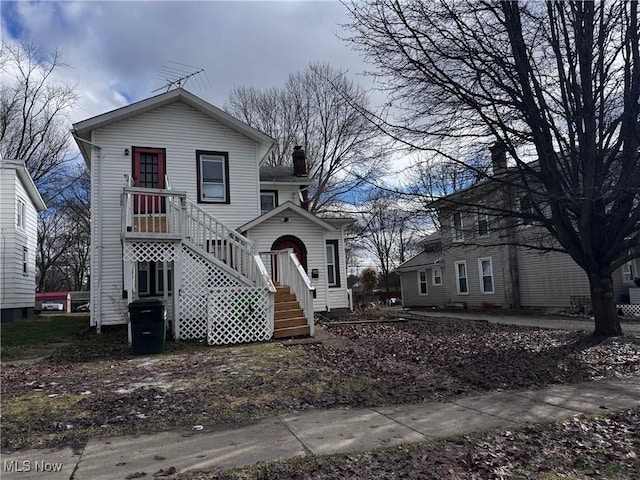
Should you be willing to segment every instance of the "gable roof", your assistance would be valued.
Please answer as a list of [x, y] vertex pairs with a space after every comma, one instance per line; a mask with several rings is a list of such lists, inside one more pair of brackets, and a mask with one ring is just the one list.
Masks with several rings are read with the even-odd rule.
[[416, 270], [421, 267], [430, 266], [436, 265], [441, 263], [443, 254], [442, 255], [442, 251], [423, 251], [418, 254], [405, 262], [395, 269], [398, 271], [405, 271]]
[[[182, 88], [178, 88], [93, 117], [74, 124], [72, 132], [74, 136], [86, 141], [90, 141], [90, 132], [96, 129], [180, 101], [192, 107], [207, 116], [217, 121], [253, 140], [259, 144], [258, 152], [261, 162], [265, 159], [275, 142], [273, 138], [237, 119], [221, 109], [207, 102]], [[79, 147], [86, 159], [90, 158], [88, 145], [76, 139]]]
[[3, 159], [0, 155], [0, 169], [8, 169], [15, 170], [17, 175], [26, 191], [30, 199], [37, 211], [43, 211], [47, 209], [46, 205], [30, 174], [29, 173], [24, 162], [19, 160], [11, 159]]
[[290, 210], [326, 230], [331, 231], [337, 231], [336, 227], [325, 221], [299, 206], [289, 201], [288, 201], [275, 208], [240, 227], [238, 230], [244, 232], [259, 225], [269, 219], [287, 210]]

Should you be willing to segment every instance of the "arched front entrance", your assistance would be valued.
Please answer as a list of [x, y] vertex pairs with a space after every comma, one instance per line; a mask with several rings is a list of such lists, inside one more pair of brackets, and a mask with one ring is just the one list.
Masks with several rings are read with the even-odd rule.
[[[278, 238], [272, 245], [271, 250], [273, 251], [287, 249], [292, 249], [305, 271], [307, 270], [307, 250], [303, 242], [295, 236], [289, 235], [285, 235]], [[277, 266], [273, 263], [272, 268], [274, 279], [277, 280]]]

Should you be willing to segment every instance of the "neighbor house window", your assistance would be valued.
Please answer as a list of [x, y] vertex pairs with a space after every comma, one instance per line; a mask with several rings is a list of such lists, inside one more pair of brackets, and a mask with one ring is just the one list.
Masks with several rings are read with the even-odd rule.
[[419, 294], [422, 295], [427, 295], [428, 293], [427, 279], [427, 275], [426, 271], [419, 271], [418, 274], [418, 280]]
[[26, 206], [25, 201], [18, 197], [16, 207], [16, 224], [18, 228], [25, 229], [26, 219]]
[[481, 292], [484, 294], [494, 294], [494, 282], [492, 265], [492, 261], [491, 257], [477, 259], [478, 263], [480, 279]]
[[624, 264], [623, 264], [622, 268], [623, 282], [626, 283], [633, 283], [635, 277], [635, 273], [633, 267], [633, 263], [630, 261]]
[[432, 281], [434, 286], [441, 285], [442, 285], [442, 275], [441, 268], [439, 267], [435, 267], [432, 271]]
[[462, 214], [459, 212], [455, 212], [452, 218], [453, 240], [457, 242], [464, 240], [463, 223]]
[[532, 225], [533, 223], [532, 219], [527, 217], [534, 214], [534, 210], [532, 202], [529, 197], [521, 197], [520, 200], [520, 212], [525, 217], [521, 220], [523, 225]]
[[260, 191], [260, 200], [261, 214], [266, 213], [274, 209], [277, 205], [277, 191]]
[[28, 273], [28, 252], [27, 247], [23, 247], [22, 258], [22, 270], [24, 276]]
[[458, 294], [468, 294], [469, 292], [467, 274], [467, 268], [466, 261], [455, 261], [456, 278], [457, 282], [456, 285]]
[[202, 203], [229, 203], [229, 180], [228, 153], [224, 152], [217, 152], [197, 151], [198, 200]]
[[338, 246], [338, 240], [326, 240], [326, 251], [327, 273], [327, 279], [329, 287], [340, 287], [340, 273], [339, 269]]
[[478, 227], [477, 233], [479, 237], [487, 236], [489, 232], [489, 218], [487, 210], [484, 208], [479, 208], [477, 216], [477, 229]]

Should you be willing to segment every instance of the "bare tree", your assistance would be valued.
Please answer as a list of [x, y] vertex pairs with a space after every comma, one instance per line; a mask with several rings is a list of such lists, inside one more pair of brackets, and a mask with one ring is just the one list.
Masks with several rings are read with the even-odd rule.
[[567, 253], [588, 275], [595, 322], [595, 335], [621, 335], [614, 301], [612, 272], [640, 253], [640, 126], [640, 58], [637, 2], [576, 2], [414, 1], [372, 0], [365, 3], [354, 2], [347, 6], [351, 16], [351, 41], [375, 67], [374, 72], [400, 112], [395, 122], [379, 122], [380, 127], [413, 147], [434, 152], [457, 163], [497, 142], [503, 146], [515, 163], [511, 174], [487, 177], [497, 191], [509, 182], [528, 196], [532, 207], [525, 213], [503, 205], [505, 216], [536, 221], [551, 235], [558, 249]]
[[61, 188], [61, 192], [54, 200], [54, 205], [40, 215], [38, 227], [38, 245], [36, 257], [37, 283], [39, 291], [84, 290], [89, 272], [90, 234], [90, 176], [87, 168], [83, 165], [65, 168], [67, 181]]
[[359, 232], [360, 245], [375, 259], [380, 268], [380, 276], [386, 291], [390, 291], [390, 275], [397, 266], [413, 254], [417, 253], [417, 231], [411, 223], [412, 212], [402, 208], [398, 200], [385, 193], [376, 192], [368, 201], [363, 203], [359, 220], [355, 227]]
[[384, 164], [386, 150], [380, 142], [379, 132], [364, 116], [360, 107], [367, 108], [368, 102], [366, 92], [347, 78], [346, 74], [324, 63], [314, 63], [301, 72], [290, 75], [284, 87], [261, 90], [243, 87], [235, 87], [225, 108], [228, 112], [276, 139], [279, 145], [270, 158], [270, 165], [289, 165], [294, 144], [301, 145], [305, 151], [312, 185], [309, 190], [309, 209], [315, 213], [326, 213], [335, 210], [335, 205], [346, 200], [349, 194], [379, 175]]
[[69, 141], [69, 132], [67, 115], [78, 101], [74, 86], [54, 81], [54, 72], [63, 67], [61, 53], [56, 50], [47, 54], [33, 45], [17, 44], [9, 40], [2, 40], [0, 47], [0, 74], [4, 77], [0, 89], [0, 151], [4, 158], [16, 158], [24, 161], [32, 177], [43, 193], [45, 200], [49, 201], [48, 188], [61, 165], [74, 156]]

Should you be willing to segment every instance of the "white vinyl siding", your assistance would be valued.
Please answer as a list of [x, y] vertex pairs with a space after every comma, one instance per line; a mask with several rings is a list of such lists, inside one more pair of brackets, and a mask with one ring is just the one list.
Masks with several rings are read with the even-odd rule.
[[468, 277], [467, 266], [466, 261], [455, 261], [456, 285], [458, 295], [465, 295], [469, 293]]
[[490, 256], [485, 258], [478, 258], [478, 266], [480, 285], [480, 289], [482, 294], [494, 294], [495, 292], [493, 271], [492, 260]]
[[419, 295], [428, 295], [428, 281], [427, 272], [423, 270], [424, 271], [418, 271], [418, 291]]
[[[259, 215], [259, 189], [257, 143], [180, 101], [95, 130], [90, 141], [102, 148], [92, 150], [91, 174], [92, 180], [92, 267], [91, 284], [92, 322], [99, 316], [101, 325], [126, 323], [127, 300], [122, 298], [123, 285], [120, 199], [124, 182], [123, 173], [131, 173], [132, 157], [124, 155], [124, 148], [135, 146], [161, 148], [166, 148], [166, 173], [170, 180], [172, 189], [186, 192], [189, 199], [197, 202], [196, 150], [229, 152], [229, 180], [231, 187], [229, 203], [200, 204], [199, 206], [233, 229], [241, 226]], [[101, 310], [96, 310], [96, 301], [100, 302]]]
[[0, 165], [0, 229], [3, 233], [0, 237], [0, 308], [4, 310], [33, 308], [35, 304], [35, 289], [36, 285], [35, 254], [37, 243], [37, 210], [27, 189], [23, 183], [14, 164]]

